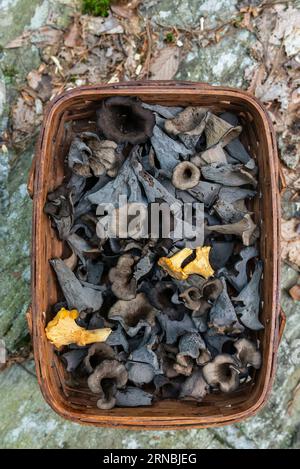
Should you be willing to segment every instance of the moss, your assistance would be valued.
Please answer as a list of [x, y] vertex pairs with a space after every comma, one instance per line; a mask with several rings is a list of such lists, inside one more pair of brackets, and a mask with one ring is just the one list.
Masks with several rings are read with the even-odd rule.
[[165, 41], [168, 43], [173, 43], [175, 39], [174, 34], [172, 32], [168, 32], [165, 37]]
[[8, 84], [12, 84], [15, 80], [18, 74], [18, 72], [16, 68], [12, 65], [8, 65], [3, 67], [2, 71], [5, 79], [5, 83]]
[[85, 14], [90, 14], [94, 16], [98, 16], [107, 17], [109, 13], [110, 1], [111, 0], [82, 0], [82, 12]]

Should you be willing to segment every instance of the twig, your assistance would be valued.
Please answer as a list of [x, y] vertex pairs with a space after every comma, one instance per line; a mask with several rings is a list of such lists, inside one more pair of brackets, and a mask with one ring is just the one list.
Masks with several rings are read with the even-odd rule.
[[144, 77], [149, 78], [150, 66], [152, 51], [152, 35], [150, 22], [151, 21], [147, 20], [146, 27], [147, 40], [148, 44], [147, 53], [142, 72], [141, 76]]

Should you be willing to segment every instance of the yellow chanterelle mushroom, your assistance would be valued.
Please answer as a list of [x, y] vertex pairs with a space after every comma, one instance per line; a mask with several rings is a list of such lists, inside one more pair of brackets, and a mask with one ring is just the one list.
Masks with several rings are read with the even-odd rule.
[[182, 265], [185, 259], [192, 254], [193, 250], [188, 248], [185, 248], [178, 252], [170, 258], [165, 257], [159, 258], [158, 265], [162, 267], [170, 276], [179, 280], [186, 280], [190, 274], [196, 274], [200, 275], [205, 278], [208, 278], [214, 274], [214, 271], [211, 266], [209, 260], [209, 254], [211, 247], [207, 246], [203, 247], [196, 248], [196, 256], [194, 260], [189, 263], [182, 269]]
[[184, 261], [188, 256], [192, 254], [192, 249], [188, 248], [184, 248], [171, 257], [169, 258], [163, 257], [158, 260], [158, 265], [164, 269], [170, 276], [179, 280], [184, 280], [188, 278], [188, 275], [184, 273], [181, 267]]
[[79, 312], [75, 309], [69, 311], [62, 307], [53, 320], [49, 322], [45, 329], [46, 335], [49, 340], [55, 347], [59, 348], [65, 345], [73, 344], [74, 343], [80, 346], [84, 346], [91, 343], [99, 342], [103, 342], [107, 339], [111, 332], [111, 328], [106, 328], [91, 330], [87, 330], [82, 327], [78, 326], [75, 320], [79, 315]]
[[209, 254], [212, 247], [207, 246], [196, 248], [196, 257], [193, 261], [186, 265], [183, 269], [183, 273], [188, 275], [195, 274], [200, 275], [205, 278], [208, 278], [214, 274], [214, 271], [211, 266], [209, 260]]

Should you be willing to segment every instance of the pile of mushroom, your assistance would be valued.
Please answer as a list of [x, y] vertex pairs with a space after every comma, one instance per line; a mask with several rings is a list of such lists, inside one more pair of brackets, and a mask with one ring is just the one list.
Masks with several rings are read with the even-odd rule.
[[[44, 210], [65, 247], [65, 259], [50, 259], [63, 295], [61, 301], [53, 306], [53, 319], [46, 325], [46, 335], [76, 383], [97, 397], [97, 407], [110, 410], [113, 406], [147, 406], [159, 399], [171, 398], [200, 401], [211, 392], [231, 393], [255, 378], [255, 371], [262, 365], [257, 332], [263, 328], [260, 318], [260, 281], [263, 268], [257, 245], [259, 231], [248, 202], [256, 196], [258, 167], [238, 138], [243, 130], [238, 117], [227, 112], [217, 116], [205, 107], [172, 107], [143, 103], [136, 97], [111, 97], [102, 101], [89, 131], [79, 132], [71, 127], [72, 137], [67, 157], [65, 179], [62, 185], [48, 195]], [[113, 204], [112, 215], [116, 217], [125, 206], [119, 206], [119, 195], [127, 196], [126, 207], [141, 204], [146, 213], [153, 202], [163, 201], [169, 204], [204, 203], [204, 239], [202, 245], [192, 245], [189, 240], [176, 238], [171, 230], [169, 238], [140, 235], [143, 226], [135, 226], [126, 237], [109, 236], [97, 229], [99, 220], [108, 214], [98, 214], [97, 208], [101, 203]]]

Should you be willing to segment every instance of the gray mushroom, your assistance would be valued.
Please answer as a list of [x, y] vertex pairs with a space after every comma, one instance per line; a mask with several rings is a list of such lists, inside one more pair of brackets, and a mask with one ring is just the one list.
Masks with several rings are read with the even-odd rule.
[[76, 137], [71, 144], [68, 156], [68, 164], [74, 173], [83, 177], [100, 176], [106, 173], [111, 177], [115, 177], [124, 159], [122, 155], [116, 153], [117, 145], [115, 142], [110, 140], [100, 140], [97, 134], [90, 132], [83, 132]]
[[200, 172], [199, 168], [192, 163], [187, 161], [185, 161], [180, 163], [174, 168], [172, 176], [172, 184], [178, 189], [184, 190], [191, 189], [199, 183], [200, 177]]
[[219, 193], [221, 186], [220, 184], [217, 184], [205, 181], [200, 181], [197, 185], [192, 188], [188, 190], [188, 193], [201, 202], [203, 202], [206, 207], [211, 207], [211, 206], [215, 201]]
[[214, 270], [218, 270], [222, 268], [224, 268], [225, 265], [229, 259], [233, 252], [234, 246], [234, 242], [229, 241], [225, 241], [213, 240], [212, 243], [212, 248], [210, 254], [210, 262]]
[[129, 361], [130, 362], [127, 362], [126, 366], [128, 373], [128, 379], [134, 383], [138, 385], [141, 385], [152, 382], [155, 372], [153, 368], [150, 364], [146, 363], [133, 362]]
[[111, 268], [108, 276], [111, 283], [111, 287], [112, 291], [117, 298], [124, 300], [130, 300], [136, 297], [136, 280], [133, 276], [133, 271], [135, 263], [135, 260], [133, 256], [129, 254], [124, 254], [119, 257], [116, 267]]
[[243, 128], [239, 126], [233, 126], [224, 120], [214, 114], [209, 111], [205, 129], [205, 134], [206, 138], [207, 148], [209, 148], [220, 143], [222, 146], [226, 146], [230, 142], [239, 136]]
[[204, 341], [199, 333], [187, 333], [180, 337], [178, 348], [179, 346], [179, 351], [176, 357], [177, 363], [183, 366], [186, 366], [186, 358], [196, 359], [198, 364], [202, 364], [210, 360], [210, 355], [206, 348], [205, 342]]
[[213, 206], [213, 209], [224, 223], [233, 223], [238, 222], [243, 219], [247, 212], [247, 209], [243, 206], [241, 210], [240, 208], [240, 204], [236, 203], [230, 203], [223, 200], [219, 198], [215, 203]]
[[64, 294], [69, 309], [76, 308], [79, 312], [90, 309], [92, 312], [100, 309], [103, 302], [102, 292], [93, 288], [86, 287], [82, 286], [80, 282], [74, 274], [64, 262], [60, 259], [51, 259], [50, 263], [55, 271], [61, 288]]
[[224, 278], [222, 276], [221, 280], [223, 287], [222, 291], [215, 302], [210, 311], [209, 325], [215, 329], [219, 333], [227, 334], [228, 332], [233, 333], [241, 333], [244, 328], [239, 322], [233, 305], [228, 295], [226, 283]]
[[165, 125], [165, 129], [168, 134], [174, 137], [178, 137], [184, 144], [188, 148], [194, 151], [198, 141], [204, 130], [208, 116], [207, 108], [187, 106], [181, 113], [177, 114], [175, 118], [166, 120]]
[[240, 259], [234, 264], [234, 269], [227, 271], [227, 269], [223, 269], [222, 273], [233, 287], [239, 292], [246, 286], [248, 282], [247, 267], [249, 260], [258, 255], [258, 249], [254, 246], [250, 246], [242, 249], [239, 254]]
[[212, 231], [217, 232], [223, 234], [232, 234], [241, 237], [244, 244], [246, 246], [253, 244], [259, 235], [259, 230], [257, 226], [253, 221], [250, 215], [246, 214], [243, 219], [238, 222], [230, 224], [222, 225], [207, 225], [206, 228], [207, 231]]
[[44, 207], [44, 212], [52, 218], [54, 224], [57, 229], [58, 233], [60, 239], [66, 239], [70, 232], [72, 226], [74, 222], [74, 210], [73, 195], [72, 190], [67, 188], [63, 184], [55, 190], [47, 195], [47, 200]]
[[214, 360], [208, 363], [204, 366], [202, 370], [205, 381], [211, 386], [215, 387], [219, 387], [221, 391], [226, 393], [235, 391], [238, 387], [240, 382], [239, 377], [240, 371], [238, 367], [238, 364], [234, 357], [228, 354], [222, 354], [217, 356], [216, 356]]
[[264, 328], [258, 318], [259, 314], [260, 296], [259, 292], [260, 282], [263, 266], [262, 261], [257, 261], [254, 272], [250, 281], [242, 290], [237, 297], [232, 299], [236, 302], [241, 302], [243, 306], [237, 306], [236, 309], [237, 315], [239, 313], [241, 322], [247, 327], [252, 330], [260, 330]]
[[84, 349], [73, 349], [75, 350], [70, 350], [67, 352], [61, 355], [61, 358], [63, 362], [64, 362], [66, 366], [66, 370], [69, 372], [74, 372], [79, 366], [86, 355], [88, 350]]
[[144, 293], [138, 293], [134, 299], [126, 301], [127, 300], [119, 300], [109, 309], [108, 319], [120, 321], [125, 330], [130, 337], [134, 337], [141, 328], [149, 325], [153, 326], [155, 323], [155, 317], [158, 311], [149, 303]]
[[194, 311], [199, 309], [201, 305], [201, 294], [199, 288], [195, 287], [189, 287], [180, 294], [179, 297], [183, 300], [186, 307]]
[[261, 352], [257, 348], [256, 344], [245, 338], [242, 338], [233, 343], [236, 350], [236, 356], [238, 360], [242, 363], [244, 367], [251, 366], [256, 369], [260, 369], [262, 360]]
[[218, 145], [213, 146], [202, 152], [192, 157], [191, 157], [190, 161], [200, 168], [203, 166], [214, 163], [227, 163], [227, 160], [226, 155], [221, 144], [216, 144]]
[[201, 167], [201, 172], [204, 178], [208, 180], [213, 182], [222, 184], [226, 186], [240, 186], [249, 184], [255, 187], [257, 184], [257, 182], [251, 171], [250, 171], [242, 165], [237, 164], [237, 165], [228, 164], [212, 163], [212, 164]]
[[221, 280], [216, 278], [214, 279], [208, 279], [201, 287], [201, 296], [206, 300], [212, 303], [215, 302], [222, 292], [223, 288], [223, 284]]
[[149, 393], [139, 388], [131, 386], [127, 386], [124, 390], [117, 390], [116, 395], [115, 393], [116, 405], [118, 407], [133, 407], [148, 406], [152, 404], [153, 396]]
[[209, 387], [203, 376], [202, 370], [196, 369], [192, 374], [192, 375], [187, 378], [182, 386], [180, 394], [180, 398], [184, 398], [186, 397], [194, 399], [200, 401], [207, 395], [209, 391]]
[[[114, 407], [116, 403], [116, 398], [114, 397], [116, 390], [125, 386], [128, 379], [128, 375], [125, 366], [116, 360], [105, 360], [100, 364], [98, 365], [88, 379], [88, 385], [91, 391], [99, 396], [97, 403], [97, 406], [101, 409], [110, 409]], [[102, 381], [107, 380], [102, 386]]]
[[111, 346], [122, 346], [125, 352], [128, 352], [129, 348], [128, 342], [126, 338], [125, 334], [121, 325], [119, 324], [116, 330], [113, 330], [106, 341], [106, 345], [107, 344]]
[[202, 333], [206, 331], [208, 327], [208, 316], [212, 305], [205, 300], [201, 299], [201, 301], [199, 309], [192, 312], [192, 320], [197, 329], [200, 333]]
[[114, 350], [110, 346], [105, 343], [95, 343], [89, 347], [88, 352], [84, 360], [84, 366], [87, 372], [91, 374], [96, 367], [103, 361], [106, 359], [111, 360], [115, 359], [115, 354]]
[[186, 157], [192, 153], [191, 150], [187, 149], [182, 143], [171, 138], [162, 130], [159, 126], [155, 125], [151, 139], [151, 143], [155, 151], [156, 156], [159, 162], [163, 172], [166, 176], [170, 176], [174, 168], [179, 162], [179, 155]]
[[178, 338], [182, 335], [187, 332], [198, 332], [192, 321], [190, 317], [186, 314], [184, 314], [183, 319], [179, 321], [175, 320], [171, 320], [167, 315], [163, 313], [159, 313], [157, 316], [159, 322], [166, 336], [165, 340], [167, 344], [174, 344]]

